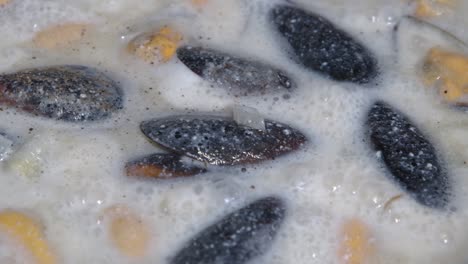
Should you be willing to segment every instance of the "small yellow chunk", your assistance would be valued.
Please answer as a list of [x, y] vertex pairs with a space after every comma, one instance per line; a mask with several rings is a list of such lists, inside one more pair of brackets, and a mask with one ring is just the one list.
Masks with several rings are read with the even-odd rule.
[[416, 3], [416, 9], [414, 15], [419, 18], [428, 18], [442, 15], [443, 14], [448, 10], [450, 9], [454, 9], [456, 5], [456, 0], [417, 0]]
[[53, 49], [62, 48], [72, 43], [82, 39], [86, 33], [88, 26], [84, 24], [74, 23], [70, 23], [68, 24], [64, 24], [51, 27], [37, 33], [33, 40], [34, 45], [40, 48], [49, 49]]
[[149, 34], [145, 34], [138, 36], [129, 43], [127, 49], [130, 53], [135, 55], [147, 62], [153, 62], [157, 61], [166, 62], [170, 60], [174, 55], [179, 45], [182, 40], [181, 34], [175, 31], [171, 27], [165, 26], [156, 33]]
[[426, 0], [418, 0], [417, 3], [416, 10], [414, 14], [415, 16], [420, 18], [431, 17], [437, 16], [438, 14], [432, 5]]
[[29, 217], [19, 212], [13, 211], [4, 211], [0, 213], [0, 230], [4, 231], [18, 241], [32, 256], [38, 264], [52, 264], [57, 263], [56, 258], [49, 247], [42, 231], [41, 225]]
[[339, 251], [339, 256], [342, 264], [361, 264], [370, 263], [375, 250], [373, 244], [370, 229], [361, 221], [356, 219], [352, 219], [345, 222], [342, 227], [341, 234], [341, 243]]
[[149, 229], [145, 222], [127, 207], [122, 205], [117, 205], [106, 209], [105, 213], [110, 219], [109, 236], [115, 247], [123, 254], [129, 257], [143, 257], [147, 251], [150, 239]]
[[440, 93], [445, 100], [451, 103], [461, 105], [468, 103], [463, 101], [464, 95], [468, 94], [468, 56], [463, 54], [449, 51], [447, 51], [439, 47], [434, 47], [429, 50], [424, 60], [423, 69], [423, 81], [428, 86], [432, 86], [436, 84], [440, 84]]

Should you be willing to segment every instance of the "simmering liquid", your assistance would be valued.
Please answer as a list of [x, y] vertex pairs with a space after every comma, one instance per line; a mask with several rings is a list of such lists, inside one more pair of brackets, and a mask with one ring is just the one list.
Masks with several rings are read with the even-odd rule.
[[[83, 65], [98, 69], [118, 84], [122, 93], [123, 107], [106, 119], [87, 122], [68, 122], [34, 115], [0, 103], [0, 131], [6, 136], [0, 170], [0, 263], [168, 263], [189, 240], [230, 213], [260, 198], [268, 196], [280, 197], [287, 204], [284, 220], [269, 248], [250, 263], [288, 264], [315, 263], [353, 263], [353, 254], [339, 253], [347, 234], [343, 229], [352, 218], [367, 230], [357, 247], [365, 263], [466, 263], [468, 259], [468, 142], [466, 136], [468, 116], [464, 110], [443, 100], [436, 89], [422, 81], [422, 65], [429, 48], [452, 44], [436, 31], [419, 31], [423, 26], [394, 29], [408, 16], [417, 16], [418, 2], [371, 0], [295, 1], [294, 5], [325, 18], [368, 49], [378, 63], [378, 77], [367, 83], [337, 81], [302, 65], [292, 58], [290, 48], [275, 27], [269, 15], [272, 7], [290, 2], [273, 1], [215, 0], [200, 1], [182, 0], [45, 1], [11, 0], [0, 6], [0, 70], [6, 74], [26, 69], [57, 65]], [[169, 179], [153, 179], [126, 176], [125, 163], [140, 157], [168, 151], [147, 139], [140, 129], [141, 122], [173, 115], [194, 114], [230, 116], [238, 108], [254, 111], [261, 117], [286, 124], [302, 132], [308, 141], [298, 150], [260, 163], [231, 166], [207, 166], [207, 172], [199, 175]], [[450, 200], [444, 209], [432, 208], [421, 204], [395, 180], [369, 141], [366, 120], [370, 107], [377, 101], [384, 101], [405, 115], [432, 143], [450, 183]], [[142, 34], [158, 32], [165, 26], [178, 33], [178, 45], [205, 46], [234, 56], [264, 63], [288, 73], [295, 87], [285, 91], [239, 96], [222, 86], [198, 76], [174, 55], [164, 59], [148, 60], [128, 50], [129, 43]], [[426, 1], [434, 13], [418, 18], [443, 29], [462, 41], [468, 40], [467, 3], [455, 0], [448, 5], [443, 1]], [[12, 230], [17, 230], [1, 220], [1, 212], [20, 212], [36, 222], [42, 238], [54, 260], [48, 260], [31, 237], [24, 239]], [[463, 44], [458, 44], [456, 52], [465, 53]], [[46, 33], [61, 26], [58, 33]]]

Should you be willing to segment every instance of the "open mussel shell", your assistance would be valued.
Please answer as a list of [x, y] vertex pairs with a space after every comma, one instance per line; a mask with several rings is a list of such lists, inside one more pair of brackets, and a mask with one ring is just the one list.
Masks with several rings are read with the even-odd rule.
[[174, 116], [142, 122], [140, 126], [141, 130], [149, 139], [162, 146], [176, 153], [190, 157], [199, 161], [214, 165], [231, 165], [250, 164], [273, 159], [284, 154], [297, 150], [307, 141], [306, 137], [299, 131], [283, 124], [268, 120], [265, 120], [265, 130], [255, 129], [238, 123], [232, 119], [228, 118], [213, 116], [187, 116]]

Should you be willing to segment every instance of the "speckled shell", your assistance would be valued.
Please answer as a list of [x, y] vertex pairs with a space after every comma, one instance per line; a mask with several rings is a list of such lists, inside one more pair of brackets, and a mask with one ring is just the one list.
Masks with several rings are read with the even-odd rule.
[[274, 197], [268, 197], [256, 201], [226, 216], [218, 222], [208, 227], [197, 235], [184, 246], [170, 261], [171, 264], [217, 264], [221, 263], [226, 264], [243, 264], [265, 253], [270, 247], [285, 217], [286, 211], [286, 207], [284, 203], [281, 199]]
[[273, 25], [290, 47], [294, 58], [297, 62], [310, 69], [320, 73], [332, 79], [339, 81], [346, 81], [358, 83], [368, 83], [374, 79], [378, 73], [377, 61], [374, 55], [364, 46], [344, 31], [338, 28], [325, 18], [316, 14], [288, 5], [280, 5], [273, 8], [270, 13], [270, 18]]
[[289, 76], [282, 71], [264, 63], [240, 58], [219, 51], [197, 47], [184, 46], [177, 50], [177, 56], [185, 65], [195, 73], [203, 78], [228, 90], [232, 95], [241, 96], [258, 95], [281, 92], [287, 92], [296, 86]]
[[206, 163], [216, 165], [234, 165], [255, 163], [266, 160], [270, 160], [282, 155], [296, 150], [306, 142], [305, 136], [300, 132], [286, 125], [266, 120], [265, 125], [266, 131], [251, 128], [238, 124], [233, 120], [220, 117], [210, 116], [191, 116], [173, 116], [161, 119], [157, 119], [143, 122], [140, 126], [141, 130], [148, 138], [161, 145], [177, 153], [182, 154]]
[[0, 104], [17, 108], [32, 114], [53, 119], [73, 122], [84, 121], [95, 121], [107, 118], [113, 113], [123, 108], [123, 97], [121, 89], [114, 81], [98, 70], [84, 66], [70, 65], [64, 65], [62, 66], [56, 66], [23, 70], [9, 74], [0, 75]]
[[448, 204], [450, 196], [450, 184], [449, 179], [441, 163], [433, 146], [418, 128], [411, 123], [407, 117], [387, 104], [382, 102], [377, 102], [371, 108], [368, 114], [366, 125], [370, 139], [371, 144], [376, 151], [380, 152], [381, 158], [395, 180], [420, 203], [426, 206], [437, 208], [443, 208]]

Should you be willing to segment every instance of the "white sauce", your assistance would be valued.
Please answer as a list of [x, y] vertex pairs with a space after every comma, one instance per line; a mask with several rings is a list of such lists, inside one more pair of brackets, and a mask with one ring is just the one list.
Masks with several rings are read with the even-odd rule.
[[[123, 84], [125, 95], [125, 109], [106, 122], [95, 124], [65, 124], [34, 117], [12, 110], [0, 111], [1, 129], [17, 137], [18, 151], [12, 158], [29, 158], [38, 161], [41, 173], [25, 178], [4, 165], [0, 172], [0, 208], [24, 209], [42, 220], [48, 241], [62, 263], [165, 263], [188, 239], [223, 215], [259, 197], [272, 194], [280, 195], [288, 201], [288, 217], [271, 250], [255, 263], [286, 264], [340, 263], [337, 253], [339, 228], [346, 218], [364, 219], [375, 235], [380, 263], [461, 263], [468, 260], [468, 167], [467, 114], [446, 107], [419, 80], [416, 72], [402, 72], [396, 63], [392, 37], [393, 28], [401, 16], [409, 12], [409, 7], [401, 1], [367, 0], [301, 1], [307, 8], [323, 15], [358, 38], [378, 56], [382, 74], [378, 88], [363, 88], [353, 84], [333, 82], [291, 63], [265, 19], [271, 1], [214, 0], [204, 11], [198, 11], [182, 0], [174, 1], [165, 0], [61, 1], [12, 0], [10, 4], [0, 8], [0, 30], [2, 34], [0, 68], [4, 72], [41, 65], [80, 64], [94, 66], [108, 72]], [[312, 143], [298, 153], [250, 168], [244, 174], [239, 168], [188, 179], [169, 181], [150, 181], [125, 177], [123, 169], [125, 162], [139, 156], [160, 151], [146, 140], [138, 128], [141, 121], [165, 115], [187, 111], [220, 112], [231, 113], [234, 105], [253, 107], [263, 116], [286, 123], [303, 131]], [[369, 106], [377, 98], [381, 98], [407, 114], [429, 136], [448, 166], [454, 190], [453, 212], [447, 213], [422, 207], [407, 195], [393, 204], [390, 210], [386, 211], [382, 207], [390, 198], [405, 192], [388, 179], [367, 145], [363, 143], [363, 121]], [[287, 100], [273, 96], [245, 98], [231, 98], [221, 87], [211, 87], [174, 58], [165, 65], [151, 66], [124, 53], [125, 45], [134, 36], [151, 28], [157, 28], [166, 23], [175, 24], [183, 32], [185, 40], [194, 41], [267, 62], [292, 72], [299, 86]], [[103, 209], [115, 204], [126, 204], [141, 215], [151, 226], [151, 244], [145, 259], [136, 261], [122, 256], [108, 240], [106, 223], [99, 219]], [[95, 30], [72, 49], [46, 51], [32, 48], [28, 43], [35, 33], [53, 24], [78, 21], [95, 24]], [[0, 241], [0, 263], [6, 263], [14, 258], [19, 264], [25, 259], [14, 245], [2, 237]], [[464, 17], [450, 28], [458, 33], [468, 25], [468, 20]], [[465, 15], [468, 8], [465, 4], [458, 17]]]

